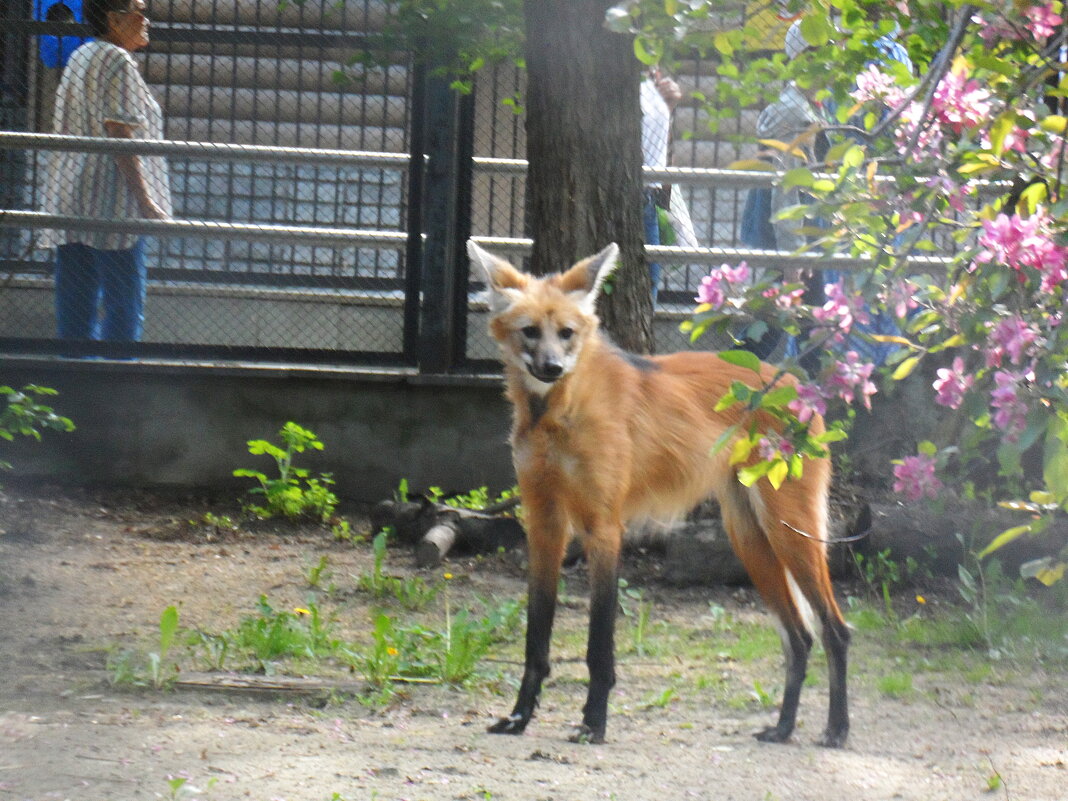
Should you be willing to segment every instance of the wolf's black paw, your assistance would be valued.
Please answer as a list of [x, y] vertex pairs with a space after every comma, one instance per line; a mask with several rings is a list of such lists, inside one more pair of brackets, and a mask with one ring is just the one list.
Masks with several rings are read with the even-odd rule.
[[601, 744], [605, 743], [605, 733], [603, 730], [598, 733], [585, 724], [580, 724], [574, 731], [569, 738], [570, 742], [582, 744]]
[[828, 729], [824, 734], [817, 742], [818, 746], [829, 748], [842, 748], [846, 743], [848, 736], [848, 727], [838, 729], [834, 730]]
[[759, 742], [776, 743], [785, 743], [790, 739], [791, 731], [783, 731], [776, 727], [769, 727], [753, 735]]
[[500, 734], [508, 734], [517, 735], [523, 732], [529, 720], [517, 715], [510, 715], [500, 719], [495, 723], [486, 728], [489, 733]]

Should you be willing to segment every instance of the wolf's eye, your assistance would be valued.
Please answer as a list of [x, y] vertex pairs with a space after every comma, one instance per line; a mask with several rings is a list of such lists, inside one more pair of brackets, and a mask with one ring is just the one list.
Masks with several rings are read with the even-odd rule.
[[558, 335], [560, 339], [566, 341], [572, 338], [575, 332], [572, 328], [565, 327], [559, 330]]
[[529, 325], [522, 328], [521, 332], [524, 337], [528, 339], [536, 339], [540, 337], [541, 331], [538, 326]]

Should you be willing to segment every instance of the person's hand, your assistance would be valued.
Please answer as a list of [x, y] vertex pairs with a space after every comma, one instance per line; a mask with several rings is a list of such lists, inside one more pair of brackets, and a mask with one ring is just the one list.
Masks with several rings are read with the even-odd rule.
[[669, 77], [661, 75], [658, 70], [656, 77], [655, 84], [661, 96], [672, 111], [682, 98], [682, 91], [677, 82]]

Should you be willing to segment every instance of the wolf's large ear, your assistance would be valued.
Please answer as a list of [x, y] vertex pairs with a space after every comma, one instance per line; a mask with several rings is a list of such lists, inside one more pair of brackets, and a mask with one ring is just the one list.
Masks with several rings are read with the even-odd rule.
[[559, 279], [561, 288], [568, 293], [580, 293], [584, 295], [582, 302], [587, 311], [592, 312], [602, 285], [618, 264], [619, 246], [613, 242], [601, 251], [578, 262], [563, 274]]
[[491, 311], [496, 314], [508, 307], [518, 296], [527, 285], [529, 278], [506, 261], [488, 252], [476, 244], [472, 238], [467, 241], [467, 250], [471, 262], [485, 279], [490, 290], [489, 297]]

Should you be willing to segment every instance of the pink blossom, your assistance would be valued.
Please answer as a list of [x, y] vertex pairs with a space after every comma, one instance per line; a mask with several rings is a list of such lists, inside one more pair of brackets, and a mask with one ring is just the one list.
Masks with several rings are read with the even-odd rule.
[[965, 128], [976, 128], [988, 120], [992, 110], [991, 95], [978, 81], [967, 79], [963, 71], [952, 71], [943, 77], [936, 88], [931, 107], [937, 120], [958, 134]]
[[758, 453], [763, 461], [774, 461], [780, 458], [788, 459], [794, 454], [795, 450], [794, 445], [777, 433], [773, 433], [760, 439], [757, 444]]
[[962, 186], [947, 176], [934, 176], [927, 181], [925, 186], [936, 191], [943, 196], [951, 208], [958, 212], [964, 212], [966, 208], [966, 200], [975, 190], [966, 184]]
[[[1002, 40], [1021, 40], [1029, 36], [1039, 41], [1043, 41], [1054, 34], [1057, 26], [1062, 22], [1062, 17], [1054, 12], [1054, 2], [1022, 4], [1017, 3], [1003, 4], [1005, 9], [997, 9], [1001, 13], [992, 19], [982, 15], [974, 15], [971, 20], [980, 26], [979, 36], [990, 45]], [[1015, 24], [1009, 21], [1022, 19], [1023, 25]]]
[[882, 71], [878, 65], [871, 64], [856, 77], [856, 89], [849, 94], [858, 102], [877, 101], [892, 108], [902, 103], [906, 95], [893, 76]]
[[1056, 27], [1064, 20], [1061, 16], [1055, 13], [1053, 3], [1046, 3], [1045, 5], [1034, 7], [1025, 12], [1025, 26], [1036, 40], [1042, 41], [1050, 37], [1056, 32]]
[[727, 289], [739, 284], [743, 284], [749, 280], [749, 269], [747, 263], [743, 261], [733, 268], [726, 264], [711, 269], [708, 276], [703, 277], [695, 299], [698, 303], [711, 305], [714, 309], [719, 309], [726, 302], [727, 294]]
[[1028, 350], [1040, 337], [1040, 332], [1032, 325], [1024, 321], [1018, 315], [1000, 320], [994, 327], [988, 339], [994, 344], [987, 352], [987, 366], [1001, 366], [1003, 356], [1007, 353], [1012, 364], [1021, 364]]
[[797, 388], [797, 397], [787, 404], [787, 408], [795, 415], [799, 422], [803, 424], [807, 423], [816, 415], [826, 415], [826, 406], [824, 394], [819, 386], [815, 384], [800, 384]]
[[[1053, 223], [1045, 209], [1040, 207], [1030, 217], [1022, 218], [1017, 214], [1010, 216], [1001, 213], [993, 220], [983, 220], [983, 233], [979, 235], [978, 243], [982, 249], [976, 256], [976, 263], [999, 263], [1018, 271], [1025, 267], [1035, 269], [1041, 275], [1040, 288], [1048, 293], [1068, 279], [1068, 249], [1056, 243], [1053, 237]], [[1021, 274], [1019, 279], [1024, 282], [1027, 277]]]
[[864, 406], [870, 410], [871, 406], [870, 398], [878, 389], [870, 379], [875, 364], [869, 362], [861, 362], [856, 351], [849, 351], [846, 355], [844, 360], [837, 361], [834, 366], [834, 371], [827, 382], [827, 389], [847, 403], [852, 403], [857, 391], [860, 395]]
[[[903, 148], [907, 144], [911, 144], [914, 149], [906, 155], [915, 161], [937, 157], [939, 153], [944, 140], [944, 135], [940, 126], [936, 124], [928, 124], [924, 119], [924, 104], [914, 102], [909, 104], [900, 116], [900, 126], [895, 130], [895, 135], [898, 146]], [[917, 126], [922, 126], [918, 132]], [[915, 143], [911, 142], [915, 136]]]
[[1024, 377], [1005, 371], [996, 371], [995, 376], [995, 388], [991, 394], [991, 407], [996, 410], [992, 418], [995, 426], [1003, 431], [1007, 442], [1017, 442], [1026, 425], [1027, 404], [1020, 398], [1020, 384]]
[[933, 456], [921, 454], [903, 458], [894, 468], [895, 481], [893, 487], [894, 492], [905, 495], [906, 499], [913, 502], [921, 500], [924, 496], [936, 498], [943, 484], [935, 475], [935, 461]]
[[841, 281], [833, 284], [825, 284], [826, 301], [822, 307], [813, 310], [813, 317], [821, 322], [839, 328], [842, 335], [849, 332], [855, 322], [868, 323], [869, 319], [865, 310], [863, 298], [858, 292], [850, 296], [846, 293], [843, 285]]
[[937, 393], [935, 402], [953, 409], [958, 409], [963, 401], [964, 394], [972, 385], [974, 381], [974, 376], [965, 374], [963, 361], [962, 357], [955, 357], [950, 368], [941, 368], [937, 370], [937, 379], [933, 382], [933, 386]]
[[721, 287], [721, 282], [710, 275], [702, 278], [695, 300], [701, 304], [708, 304], [714, 309], [720, 309], [726, 300], [726, 294]]
[[789, 291], [785, 291], [778, 287], [770, 287], [762, 292], [762, 297], [772, 300], [777, 309], [786, 310], [800, 305], [804, 294], [804, 288], [800, 288]]
[[886, 292], [882, 294], [882, 299], [887, 307], [893, 310], [894, 315], [898, 318], [905, 318], [910, 311], [919, 307], [919, 303], [914, 299], [919, 287], [911, 281], [898, 279], [893, 281]]
[[[1027, 144], [1031, 135], [1029, 131], [1016, 125], [1015, 127], [1006, 134], [1002, 143], [1003, 149], [1014, 151], [1021, 154], [1026, 154], [1028, 149]], [[988, 136], [984, 136], [982, 142], [983, 146], [987, 148], [991, 148], [991, 142]]]

